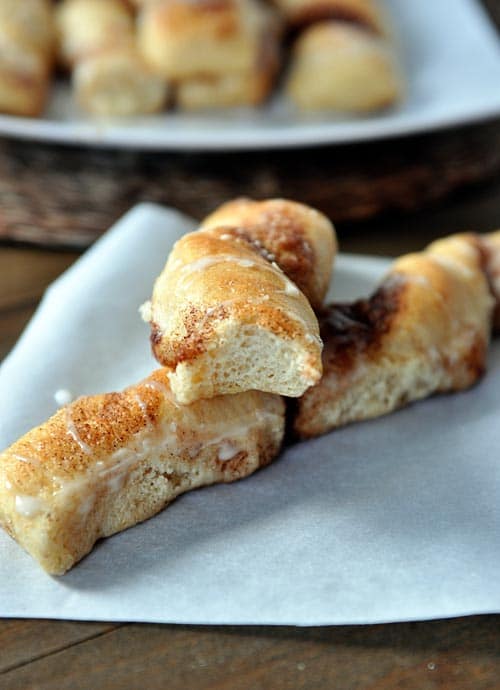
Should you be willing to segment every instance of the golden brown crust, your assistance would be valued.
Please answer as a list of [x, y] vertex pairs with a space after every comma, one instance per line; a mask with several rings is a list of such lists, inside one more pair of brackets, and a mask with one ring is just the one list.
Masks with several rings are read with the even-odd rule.
[[202, 222], [201, 228], [224, 226], [235, 228], [231, 232], [241, 237], [246, 236], [256, 249], [263, 248], [265, 257], [275, 260], [286, 275], [295, 283], [308, 299], [314, 308], [320, 308], [329, 285], [337, 247], [335, 229], [325, 216], [311, 207], [284, 199], [274, 199], [259, 201], [242, 198], [225, 203]]
[[306, 298], [273, 261], [264, 258], [261, 248], [256, 248], [249, 229], [242, 233], [230, 227], [204, 229], [187, 235], [176, 243], [162, 273], [155, 284], [148, 320], [152, 323], [152, 345], [155, 356], [162, 365], [170, 369], [170, 383], [180, 402], [187, 403], [199, 398], [254, 389], [295, 396], [319, 378], [321, 366], [319, 332], [316, 318]]
[[231, 74], [249, 74], [257, 68], [264, 40], [271, 41], [276, 39], [276, 19], [256, 0], [199, 0], [195, 2], [184, 0], [170, 0], [146, 6], [139, 17], [139, 45], [144, 55], [153, 67], [170, 79], [177, 81], [203, 77], [208, 78]]
[[173, 400], [165, 370], [159, 370], [140, 383], [122, 392], [83, 398], [60, 410], [45, 423], [29, 432], [0, 455], [0, 524], [49, 572], [60, 574], [89, 552], [96, 540], [151, 517], [183, 491], [216, 482], [229, 482], [248, 475], [275, 457], [281, 444], [284, 428], [284, 405], [279, 397], [253, 392], [227, 398], [216, 398], [186, 407], [178, 406]]
[[293, 103], [302, 110], [331, 110], [346, 113], [365, 113], [386, 108], [400, 101], [404, 90], [402, 74], [396, 54], [388, 40], [353, 24], [335, 21], [322, 21], [311, 25], [301, 32], [293, 46], [290, 64], [285, 86], [286, 93]]
[[350, 422], [381, 415], [409, 402], [437, 392], [460, 390], [472, 386], [485, 371], [493, 302], [485, 273], [483, 240], [473, 235], [458, 235], [433, 243], [425, 252], [404, 256], [397, 260], [380, 287], [371, 298], [348, 305], [334, 305], [320, 318], [322, 336], [324, 343], [322, 380], [300, 399], [294, 429], [302, 437], [314, 436]]
[[326, 20], [348, 22], [383, 36], [387, 30], [387, 22], [379, 4], [373, 0], [274, 0], [274, 4], [282, 11], [289, 25], [296, 28], [303, 28], [314, 23]]

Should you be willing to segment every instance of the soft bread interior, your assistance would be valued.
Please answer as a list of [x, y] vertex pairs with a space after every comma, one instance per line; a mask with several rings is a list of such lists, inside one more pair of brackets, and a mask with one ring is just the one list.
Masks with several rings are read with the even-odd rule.
[[[281, 395], [297, 397], [306, 389], [318, 381], [319, 375], [315, 353], [307, 351], [300, 342], [290, 339], [285, 339], [258, 326], [250, 325], [240, 326], [236, 323], [224, 329], [220, 339], [214, 338], [213, 347], [204, 355], [189, 363], [179, 363], [169, 377], [172, 390], [178, 401], [183, 404], [187, 404], [198, 398], [209, 398], [218, 394], [232, 394], [251, 389], [267, 392], [279, 390]], [[311, 336], [311, 344], [317, 349], [320, 343]]]
[[170, 370], [170, 379], [176, 396], [183, 403], [204, 397], [251, 390], [261, 390], [283, 395], [299, 396], [321, 377], [321, 344], [317, 319], [307, 299], [274, 262], [265, 258], [247, 234], [237, 235], [230, 227], [198, 231], [184, 236], [176, 243], [164, 269], [155, 284], [150, 307], [143, 309], [143, 315], [151, 321], [153, 352], [158, 361]]

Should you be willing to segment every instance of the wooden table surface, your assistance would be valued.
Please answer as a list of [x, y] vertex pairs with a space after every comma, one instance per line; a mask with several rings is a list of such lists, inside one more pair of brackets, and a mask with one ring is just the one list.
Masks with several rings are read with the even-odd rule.
[[[491, 615], [439, 621], [369, 626], [345, 626], [316, 628], [148, 625], [34, 620], [0, 620], [0, 690], [124, 689], [253, 690], [351, 689], [390, 690], [492, 690], [500, 688], [500, 617]], [[339, 222], [338, 229], [343, 251], [393, 255], [420, 248], [435, 237], [465, 229], [490, 230], [500, 225], [500, 178], [498, 148], [500, 123], [485, 126], [479, 137], [489, 163], [486, 178], [471, 174], [471, 155], [467, 155], [467, 175], [462, 174], [460, 155], [451, 166], [460, 181], [460, 190], [430, 206], [441, 194], [434, 194], [426, 171], [425, 206], [406, 215], [400, 211], [405, 205], [390, 204], [391, 211], [366, 222]], [[79, 257], [77, 252], [35, 248], [5, 243], [0, 246], [0, 360], [8, 353], [33, 312], [46, 286]], [[50, 164], [64, 165], [66, 153], [59, 147], [50, 152], [36, 147], [37, 173], [30, 178], [30, 146], [7, 143], [0, 150], [0, 214], [7, 215], [19, 236], [36, 226], [60, 237], [61, 227], [72, 225], [71, 213], [54, 221], [50, 204], [38, 213], [38, 205], [30, 207], [28, 223], [26, 213], [36, 186], [37, 204], [43, 205], [43, 182], [39, 172], [48, 164], [47, 174], [58, 180], [63, 170], [50, 170]], [[194, 189], [193, 177], [201, 166], [191, 155], [180, 164], [191, 172], [175, 182], [171, 198], [183, 200], [188, 211], [193, 203], [193, 194], [203, 193], [203, 210], [219, 201], [224, 192], [219, 172], [225, 167], [220, 158], [211, 183], [210, 165], [202, 165], [204, 182]], [[286, 196], [298, 188], [301, 154], [299, 150], [295, 167], [289, 153], [272, 157], [277, 166], [281, 162], [280, 175], [273, 179], [272, 194]], [[84, 209], [86, 240], [104, 230], [108, 209]], [[376, 170], [382, 149], [379, 144], [355, 155], [366, 171]], [[391, 156], [400, 146], [411, 154], [420, 149], [420, 141], [391, 142], [387, 150]], [[325, 163], [316, 173], [322, 191], [325, 210], [328, 210], [328, 189], [325, 185]], [[315, 175], [315, 152], [307, 151], [308, 175]], [[336, 194], [332, 209], [338, 208], [342, 197]], [[317, 153], [319, 163], [329, 156], [325, 151]], [[498, 8], [497, 0], [487, 0], [491, 9]], [[14, 177], [22, 171], [24, 176], [18, 186]], [[418, 170], [411, 183], [418, 189]], [[398, 185], [397, 170], [389, 180]], [[68, 159], [87, 155], [71, 152]], [[437, 171], [435, 185], [443, 185]], [[309, 178], [308, 189], [315, 189]]]

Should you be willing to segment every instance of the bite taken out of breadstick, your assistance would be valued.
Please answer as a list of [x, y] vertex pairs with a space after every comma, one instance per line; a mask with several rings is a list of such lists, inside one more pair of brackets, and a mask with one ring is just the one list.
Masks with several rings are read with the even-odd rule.
[[60, 410], [45, 423], [29, 432], [0, 455], [0, 525], [50, 574], [63, 574], [89, 552], [97, 540], [123, 530], [156, 514], [180, 494], [191, 489], [219, 482], [230, 482], [247, 476], [273, 459], [279, 451], [284, 431], [284, 403], [280, 397], [253, 391], [234, 396], [220, 397], [186, 406], [178, 406], [173, 398], [165, 371], [159, 370], [140, 383], [121, 392], [81, 398]]
[[[288, 266], [296, 268], [310, 258], [322, 275], [319, 288], [312, 278], [305, 282], [318, 300], [323, 288], [324, 277], [330, 274], [334, 250], [333, 229], [324, 217], [301, 205], [283, 201], [255, 202], [244, 201], [223, 207], [206, 221], [198, 231], [184, 236], [175, 246], [162, 273], [155, 283], [152, 299], [143, 309], [143, 317], [151, 323], [153, 353], [161, 364], [168, 368], [172, 390], [179, 401], [185, 403], [222, 394], [232, 394], [252, 389], [296, 397], [320, 379], [322, 346], [316, 317], [307, 298], [286, 273]], [[325, 255], [329, 264], [320, 269]], [[310, 277], [312, 265], [306, 268]], [[249, 213], [254, 222], [248, 222]]]
[[474, 384], [485, 371], [487, 350], [492, 329], [500, 326], [498, 319], [500, 296], [500, 233], [482, 236], [470, 234], [457, 235], [434, 242], [424, 252], [407, 255], [397, 259], [375, 293], [369, 298], [349, 304], [335, 304], [325, 310], [320, 318], [322, 338], [324, 342], [322, 379], [299, 400], [294, 425], [297, 435], [304, 438], [319, 435], [345, 424], [383, 415], [408, 403], [436, 393], [463, 390]]

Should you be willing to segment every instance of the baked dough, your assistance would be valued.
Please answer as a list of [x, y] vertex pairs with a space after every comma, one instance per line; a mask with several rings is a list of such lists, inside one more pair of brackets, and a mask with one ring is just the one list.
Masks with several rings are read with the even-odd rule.
[[330, 283], [332, 271], [337, 250], [337, 241], [334, 227], [326, 216], [309, 206], [284, 199], [273, 199], [258, 201], [246, 198], [240, 198], [224, 204], [202, 222], [201, 228], [206, 229], [221, 226], [229, 226], [250, 230], [252, 239], [258, 242], [267, 250], [284, 272], [307, 297], [314, 309], [321, 307]]
[[276, 15], [257, 0], [165, 0], [160, 2], [145, 5], [138, 19], [139, 47], [144, 57], [155, 70], [177, 86], [177, 104], [183, 108], [194, 109], [241, 105], [254, 105], [260, 103], [268, 94], [273, 84], [279, 61], [279, 25]]
[[345, 113], [364, 113], [389, 107], [401, 100], [403, 92], [403, 79], [396, 55], [390, 42], [361, 26], [339, 21], [322, 21], [309, 26], [299, 36], [293, 46], [290, 65], [285, 85], [286, 94], [298, 108], [305, 110], [332, 110]]
[[44, 0], [0, 0], [0, 112], [24, 116], [36, 116], [41, 114], [46, 100], [53, 58], [54, 38], [54, 30], [50, 4]]
[[227, 227], [188, 234], [176, 244], [162, 273], [155, 284], [151, 303], [143, 309], [143, 317], [151, 323], [153, 352], [158, 361], [168, 368], [171, 387], [178, 401], [184, 404], [203, 398], [255, 389], [295, 397], [319, 380], [321, 373], [321, 345], [317, 320], [306, 298], [275, 264], [264, 258], [238, 229]]
[[70, 69], [82, 60], [100, 54], [116, 50], [128, 49], [135, 46], [134, 21], [133, 15], [123, 0], [64, 0], [56, 7], [56, 23], [58, 35], [58, 55], [60, 63]]
[[492, 265], [493, 254], [487, 251], [493, 241], [500, 249], [500, 235], [482, 237], [464, 234], [437, 241], [421, 253], [407, 255], [395, 261], [390, 272], [371, 298], [346, 305], [333, 305], [321, 317], [321, 331], [324, 342], [323, 362], [324, 374], [319, 384], [307, 391], [299, 401], [294, 425], [296, 433], [302, 437], [315, 436], [345, 424], [385, 414], [407, 403], [435, 393], [465, 389], [475, 383], [485, 370], [486, 354], [490, 335], [494, 302], [489, 286], [488, 273], [499, 278]]
[[63, 0], [56, 11], [59, 40], [59, 58], [61, 63], [72, 69], [72, 81], [76, 100], [87, 111], [98, 116], [129, 116], [158, 112], [165, 105], [168, 95], [168, 87], [164, 78], [154, 73], [139, 54], [137, 47], [134, 19], [129, 7], [121, 0]]
[[256, 106], [262, 103], [267, 97], [272, 89], [279, 62], [278, 46], [276, 42], [272, 41], [262, 45], [262, 50], [258, 58], [254, 69], [247, 72], [225, 74], [216, 76], [210, 75], [201, 75], [177, 82], [175, 89], [175, 102], [182, 110], [202, 110], [246, 106]]
[[279, 397], [257, 392], [199, 402], [189, 406], [179, 406], [173, 401], [165, 371], [160, 369], [144, 381], [119, 393], [82, 398], [60, 410], [47, 422], [29, 432], [0, 455], [0, 525], [51, 574], [62, 574], [89, 552], [97, 540], [127, 528], [156, 514], [177, 496], [185, 491], [217, 482], [229, 482], [245, 477], [272, 460], [278, 453], [284, 433], [284, 403]]
[[80, 105], [88, 111], [99, 116], [130, 116], [158, 112], [166, 103], [169, 92], [167, 84], [163, 78], [154, 73], [134, 50], [114, 50], [88, 57], [75, 65], [72, 79], [76, 98]]

